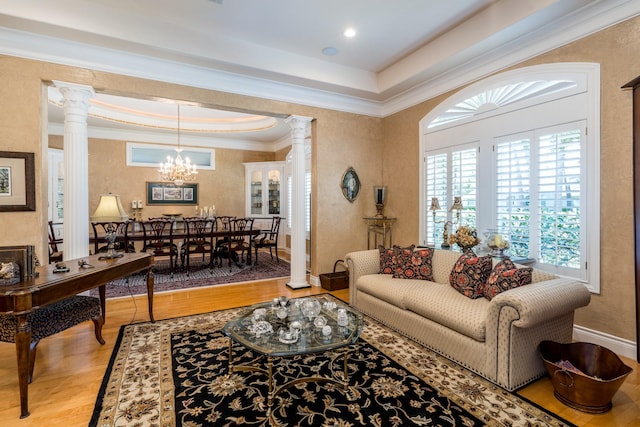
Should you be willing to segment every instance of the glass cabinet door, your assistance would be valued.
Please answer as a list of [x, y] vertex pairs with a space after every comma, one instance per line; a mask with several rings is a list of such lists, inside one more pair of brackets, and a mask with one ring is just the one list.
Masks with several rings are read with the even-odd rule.
[[281, 170], [269, 170], [268, 174], [269, 178], [268, 185], [268, 211], [269, 215], [280, 215], [280, 202], [281, 180]]
[[263, 179], [261, 170], [255, 170], [250, 173], [250, 189], [249, 189], [251, 197], [250, 205], [250, 209], [251, 215], [262, 215], [263, 202], [262, 200], [263, 196], [262, 185]]
[[268, 218], [274, 216], [281, 216], [283, 204], [282, 179], [284, 172], [284, 162], [278, 161], [272, 162], [252, 162], [242, 163], [245, 167], [246, 189], [246, 216]]

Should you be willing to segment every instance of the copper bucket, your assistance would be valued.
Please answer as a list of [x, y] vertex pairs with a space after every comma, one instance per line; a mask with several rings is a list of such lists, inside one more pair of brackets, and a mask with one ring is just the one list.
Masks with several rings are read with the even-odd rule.
[[624, 364], [620, 358], [612, 351], [596, 344], [581, 342], [563, 344], [550, 341], [541, 341], [539, 350], [553, 385], [555, 397], [567, 406], [588, 413], [604, 413], [611, 409], [612, 405], [611, 400], [628, 375], [632, 372], [632, 368]]

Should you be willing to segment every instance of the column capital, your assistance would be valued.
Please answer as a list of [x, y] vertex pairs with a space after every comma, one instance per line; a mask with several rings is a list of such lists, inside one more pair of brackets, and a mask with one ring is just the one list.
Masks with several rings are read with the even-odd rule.
[[310, 137], [310, 124], [313, 118], [304, 116], [291, 115], [284, 120], [291, 128], [292, 143], [295, 144], [304, 143], [305, 138]]
[[59, 90], [66, 100], [87, 100], [95, 96], [95, 91], [92, 86], [54, 80], [53, 83], [55, 87]]

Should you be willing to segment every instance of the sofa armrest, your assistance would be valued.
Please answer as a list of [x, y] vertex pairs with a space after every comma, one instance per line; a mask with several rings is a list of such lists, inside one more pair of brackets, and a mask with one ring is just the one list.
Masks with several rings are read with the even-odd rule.
[[360, 277], [366, 275], [379, 273], [380, 269], [380, 253], [378, 249], [371, 250], [351, 252], [345, 256], [345, 262], [347, 266], [349, 274], [349, 284], [350, 304], [356, 306], [356, 288], [355, 284]]
[[527, 328], [574, 311], [576, 309], [588, 305], [590, 301], [590, 293], [586, 286], [572, 279], [557, 278], [524, 286], [501, 293], [492, 299], [491, 311], [497, 311], [491, 318], [498, 318], [500, 310], [505, 306], [513, 307], [518, 313], [518, 319], [513, 322], [516, 327]]

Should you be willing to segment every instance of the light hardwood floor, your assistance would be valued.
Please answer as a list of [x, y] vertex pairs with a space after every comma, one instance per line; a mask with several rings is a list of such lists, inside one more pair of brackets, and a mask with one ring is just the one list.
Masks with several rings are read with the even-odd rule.
[[[29, 388], [29, 407], [31, 414], [27, 419], [19, 419], [19, 398], [16, 369], [15, 348], [12, 344], [0, 343], [0, 426], [65, 426], [87, 426], [91, 416], [97, 394], [111, 355], [121, 325], [148, 320], [146, 296], [126, 297], [107, 301], [107, 321], [102, 332], [107, 344], [100, 346], [95, 339], [92, 324], [87, 322], [43, 341], [39, 344], [33, 382]], [[293, 291], [286, 286], [286, 280], [271, 280], [233, 285], [226, 285], [167, 293], [155, 294], [155, 319], [163, 319], [247, 305], [269, 300], [280, 295], [299, 297], [325, 292], [321, 287]], [[592, 415], [573, 410], [563, 405], [554, 398], [550, 380], [544, 378], [523, 389], [520, 394], [580, 426], [640, 426], [640, 365], [629, 359], [624, 360], [635, 370], [627, 379], [613, 400], [614, 410], [602, 415]], [[348, 289], [331, 292], [343, 300], [348, 300]]]

